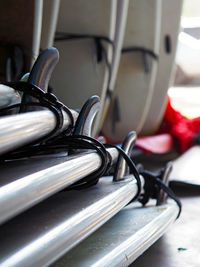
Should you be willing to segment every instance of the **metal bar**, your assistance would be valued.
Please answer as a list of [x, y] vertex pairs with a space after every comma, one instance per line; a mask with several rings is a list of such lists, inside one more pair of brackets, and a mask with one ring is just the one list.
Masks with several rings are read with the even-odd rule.
[[18, 92], [17, 92], [13, 89], [7, 86], [0, 84], [0, 108], [4, 108], [9, 106], [12, 105], [17, 104], [21, 102], [21, 98]]
[[[46, 110], [41, 111], [36, 111], [28, 113], [9, 116], [5, 116], [0, 119], [0, 154], [10, 151], [29, 143], [34, 141], [40, 138], [45, 136], [53, 130], [56, 124], [56, 120], [55, 116], [52, 111]], [[63, 130], [67, 128], [70, 123], [70, 119], [67, 113], [63, 112], [64, 117], [64, 121]], [[75, 121], [78, 117], [78, 113], [72, 110], [71, 111]]]
[[71, 266], [82, 267], [93, 266], [91, 267], [112, 266], [128, 266], [146, 250], [157, 240], [161, 237], [171, 224], [175, 221], [178, 211], [176, 204], [172, 203], [165, 204], [160, 207], [151, 206], [147, 207], [139, 207], [139, 204], [134, 203], [129, 205], [121, 211], [98, 230], [77, 246], [62, 258], [55, 263], [52, 267]]
[[[80, 154], [69, 159], [62, 163], [50, 167], [45, 169], [45, 163], [42, 170], [31, 174], [13, 181], [7, 184], [4, 184], [0, 189], [0, 223], [4, 222], [9, 219], [40, 202], [48, 197], [65, 188], [75, 182], [88, 175], [99, 168], [101, 164], [101, 159], [96, 152], [91, 152], [93, 153]], [[108, 150], [114, 162], [116, 158], [117, 158], [118, 154], [117, 150], [113, 148], [109, 148]], [[8, 178], [7, 177], [1, 177], [1, 183], [5, 181], [2, 181]], [[34, 170], [31, 166], [27, 166], [30, 170]], [[14, 176], [17, 174], [15, 169]]]
[[[116, 181], [122, 178], [123, 177], [127, 176], [129, 173], [129, 169], [127, 165], [125, 160], [124, 159], [120, 154], [118, 160], [114, 175], [113, 179]], [[132, 131], [133, 132], [129, 132], [129, 133], [125, 139], [122, 145], [123, 150], [124, 150], [127, 155], [130, 155], [137, 138], [136, 132]]]
[[52, 47], [46, 49], [39, 55], [32, 68], [30, 74], [28, 78], [28, 83], [30, 83], [36, 85], [42, 89], [46, 92], [47, 92], [48, 87], [51, 76], [52, 73], [55, 68], [55, 67], [59, 60], [59, 53], [57, 49]]
[[60, 257], [92, 233], [113, 216], [133, 198], [137, 191], [137, 187], [135, 179], [127, 179], [127, 181], [112, 183], [112, 177], [104, 177], [97, 185], [82, 191], [62, 192], [41, 203], [33, 208], [1, 226], [0, 231], [1, 248], [0, 255], [0, 263], [1, 267], [18, 266], [46, 266], [50, 264]]

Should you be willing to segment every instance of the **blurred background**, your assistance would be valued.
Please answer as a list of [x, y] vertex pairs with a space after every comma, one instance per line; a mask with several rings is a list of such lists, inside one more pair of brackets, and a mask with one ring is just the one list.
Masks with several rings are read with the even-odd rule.
[[179, 35], [178, 42], [176, 57], [176, 61], [174, 86], [169, 89], [169, 95], [172, 101], [173, 107], [178, 110], [184, 115], [190, 118], [200, 116], [200, 2], [197, 0], [184, 0], [183, 5], [181, 21], [181, 31]]

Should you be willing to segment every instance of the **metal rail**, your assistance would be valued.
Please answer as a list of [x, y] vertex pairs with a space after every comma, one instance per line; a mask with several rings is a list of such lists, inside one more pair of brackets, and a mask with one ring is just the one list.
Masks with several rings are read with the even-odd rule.
[[[56, 125], [56, 119], [54, 114], [49, 110], [44, 110], [42, 111], [37, 111], [21, 114], [11, 115], [0, 118], [0, 154], [10, 151], [29, 143], [41, 138], [45, 136], [53, 130]], [[65, 112], [63, 112], [64, 118], [63, 130], [68, 128], [70, 124], [70, 120], [69, 115]], [[71, 111], [75, 121], [78, 117], [78, 113], [72, 110]]]
[[160, 207], [151, 206], [143, 208], [136, 204], [132, 203], [118, 213], [115, 217], [110, 220], [98, 230], [64, 256], [53, 265], [55, 267], [66, 266], [71, 267], [73, 266], [80, 267], [94, 266], [92, 267], [111, 266], [128, 266], [164, 234], [171, 224], [175, 221], [178, 211], [176, 204], [172, 203], [165, 204]]
[[45, 266], [49, 265], [84, 239], [112, 217], [128, 203], [133, 198], [137, 191], [136, 180], [131, 178], [121, 182], [113, 182], [111, 177], [105, 177], [94, 187], [81, 191], [61, 192], [41, 203], [33, 208], [1, 226], [0, 231], [1, 246], [0, 257], [0, 263], [1, 267], [18, 266]]
[[[80, 154], [77, 156], [73, 156], [71, 159], [66, 157], [66, 161], [62, 163], [49, 167], [44, 167], [49, 163], [43, 163], [41, 159], [42, 170], [25, 176], [23, 176], [23, 169], [21, 172], [21, 178], [19, 173], [17, 173], [17, 168], [12, 165], [13, 175], [15, 178], [16, 174], [19, 178], [7, 184], [6, 183], [7, 176], [1, 178], [0, 184], [4, 184], [0, 189], [0, 222], [2, 223], [34, 205], [61, 190], [81, 179], [88, 175], [99, 168], [101, 164], [101, 159], [95, 151], [91, 153]], [[118, 154], [117, 149], [112, 148], [108, 150], [114, 162], [117, 158]], [[33, 172], [35, 169], [31, 165], [26, 163], [26, 168], [30, 169]], [[21, 164], [17, 160], [16, 165]]]

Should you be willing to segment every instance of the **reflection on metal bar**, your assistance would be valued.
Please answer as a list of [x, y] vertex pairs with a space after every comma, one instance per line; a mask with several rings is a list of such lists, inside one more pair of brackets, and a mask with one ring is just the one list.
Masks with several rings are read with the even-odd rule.
[[4, 108], [9, 106], [12, 105], [17, 104], [21, 102], [21, 98], [18, 92], [17, 92], [13, 89], [7, 86], [0, 84], [0, 108]]
[[[113, 178], [115, 182], [123, 177], [127, 176], [129, 173], [129, 169], [124, 158], [120, 155], [119, 156], [118, 160]], [[132, 131], [127, 135], [127, 136], [124, 141], [122, 145], [123, 150], [124, 150], [127, 155], [130, 155], [137, 138], [136, 132]]]
[[171, 223], [175, 221], [178, 211], [176, 204], [172, 203], [158, 207], [153, 206], [145, 207], [140, 207], [134, 203], [129, 205], [121, 211], [98, 230], [81, 243], [53, 265], [53, 267], [69, 266], [84, 267], [91, 266], [95, 267], [108, 266], [128, 266], [157, 240], [161, 237], [171, 224]]
[[[40, 138], [45, 136], [53, 130], [56, 124], [56, 120], [55, 116], [52, 111], [46, 110], [38, 111], [22, 114], [7, 116], [0, 118], [0, 154], [13, 150], [19, 147], [34, 141]], [[70, 119], [67, 113], [63, 112], [64, 117], [64, 121], [63, 130], [67, 128], [70, 123]], [[78, 113], [72, 110], [71, 111], [75, 121], [78, 117]]]
[[[68, 160], [60, 164], [55, 165], [49, 168], [44, 165], [43, 170], [39, 171], [18, 179], [3, 186], [0, 189], [0, 222], [3, 222], [27, 209], [75, 182], [88, 175], [99, 168], [101, 164], [101, 159], [95, 151], [91, 153], [81, 154]], [[117, 150], [113, 148], [109, 148], [108, 150], [114, 162], [116, 158], [117, 158], [118, 154]], [[15, 171], [13, 175], [17, 175]], [[31, 169], [31, 165], [29, 168]]]
[[60, 257], [92, 233], [113, 216], [133, 198], [137, 191], [137, 187], [135, 179], [130, 178], [122, 182], [112, 183], [112, 177], [105, 177], [95, 186], [81, 191], [61, 192], [41, 203], [33, 208], [1, 226], [0, 231], [1, 248], [0, 255], [0, 263], [1, 267], [18, 266], [45, 266], [50, 264]]
[[52, 73], [55, 67], [58, 62], [59, 58], [59, 53], [57, 49], [53, 47], [51, 47], [46, 49], [39, 55], [32, 68], [30, 74], [28, 78], [28, 83], [30, 83], [36, 85], [42, 89], [46, 92], [47, 92], [48, 87], [51, 76]]

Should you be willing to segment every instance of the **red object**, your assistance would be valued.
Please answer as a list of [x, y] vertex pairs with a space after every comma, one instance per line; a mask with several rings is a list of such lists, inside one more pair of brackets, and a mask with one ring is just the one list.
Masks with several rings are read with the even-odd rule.
[[179, 152], [183, 153], [184, 152], [195, 143], [195, 138], [200, 132], [200, 117], [195, 118], [193, 119], [189, 119], [185, 117], [179, 112], [175, 110], [172, 106], [169, 98], [168, 98], [166, 110], [164, 116], [163, 122], [159, 131], [159, 133], [167, 133], [171, 134], [175, 141], [175, 143]]
[[171, 135], [169, 134], [160, 134], [152, 136], [141, 137], [136, 140], [136, 146], [145, 151], [146, 152], [154, 153], [159, 154], [167, 153], [168, 152], [172, 149], [173, 145], [173, 140]]
[[[195, 118], [193, 119], [189, 119], [183, 116], [180, 112], [175, 110], [172, 106], [169, 98], [168, 97], [166, 109], [164, 116], [163, 121], [157, 135], [152, 136], [140, 137], [136, 140], [136, 145], [143, 150], [148, 153], [155, 153], [159, 154], [169, 152], [172, 148], [174, 143], [179, 152], [182, 153], [195, 144], [200, 143], [200, 117]], [[107, 143], [112, 143], [112, 140], [108, 140], [106, 137]]]
[[[146, 153], [152, 153], [161, 154], [169, 152], [172, 148], [173, 146], [173, 139], [171, 135], [166, 133], [162, 133], [164, 134], [157, 134], [159, 135], [141, 137], [137, 138], [136, 142], [136, 146], [141, 149]], [[104, 136], [106, 141], [106, 143], [115, 144], [113, 141]]]

